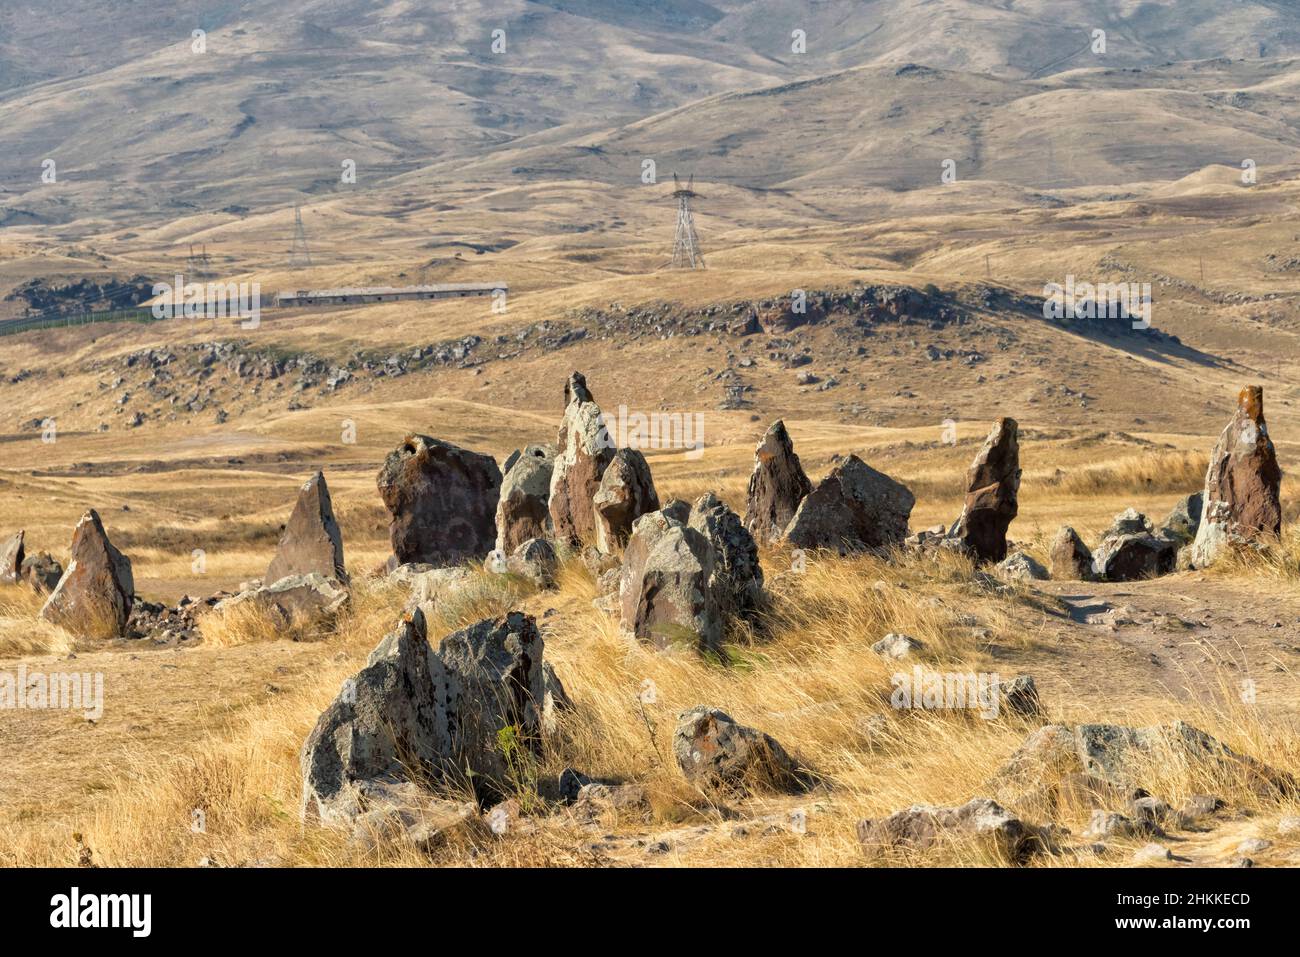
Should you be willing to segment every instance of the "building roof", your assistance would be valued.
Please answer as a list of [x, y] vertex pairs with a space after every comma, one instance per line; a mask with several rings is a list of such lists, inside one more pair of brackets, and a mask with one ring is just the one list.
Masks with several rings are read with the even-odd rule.
[[278, 298], [334, 298], [360, 296], [395, 295], [415, 295], [425, 293], [471, 291], [493, 291], [497, 289], [508, 289], [508, 283], [453, 283], [396, 287], [387, 286], [375, 287], [345, 287], [329, 289], [301, 290], [278, 294]]

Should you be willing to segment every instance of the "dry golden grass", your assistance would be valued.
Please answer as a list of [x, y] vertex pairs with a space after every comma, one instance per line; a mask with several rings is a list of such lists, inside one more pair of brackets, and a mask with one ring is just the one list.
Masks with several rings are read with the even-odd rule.
[[74, 650], [76, 642], [69, 632], [38, 617], [46, 596], [39, 594], [25, 584], [0, 584], [0, 658], [39, 654], [53, 654], [66, 655]]
[[[546, 631], [546, 652], [576, 703], [521, 784], [520, 802], [533, 812], [500, 837], [481, 826], [458, 828], [432, 856], [433, 863], [467, 866], [600, 865], [610, 860], [586, 849], [599, 833], [635, 836], [720, 823], [725, 808], [687, 785], [672, 761], [671, 736], [677, 713], [707, 703], [772, 734], [822, 780], [805, 796], [754, 798], [731, 806], [746, 815], [786, 817], [797, 808], [808, 813], [808, 832], [738, 840], [724, 827], [703, 832], [655, 861], [664, 865], [861, 865], [870, 863], [856, 841], [856, 821], [919, 803], [954, 804], [988, 791], [987, 780], [1032, 728], [1012, 715], [986, 721], [968, 711], [897, 711], [890, 706], [891, 674], [912, 669], [879, 659], [868, 646], [887, 631], [903, 631], [925, 642], [920, 666], [943, 672], [998, 672], [1005, 664], [990, 655], [990, 639], [1001, 648], [1032, 648], [1038, 640], [1019, 624], [1041, 597], [982, 584], [964, 559], [812, 557], [803, 573], [772, 573], [789, 564], [775, 551], [763, 555], [772, 583], [772, 605], [758, 627], [732, 633], [728, 666], [688, 652], [656, 653], [621, 636], [615, 621], [592, 606], [595, 583], [579, 561], [564, 564], [556, 591], [528, 595], [512, 580], [488, 576], [431, 618], [431, 642], [464, 623], [514, 607], [557, 612], [539, 619]], [[125, 767], [90, 811], [68, 821], [0, 824], [9, 864], [70, 864], [78, 854], [75, 829], [101, 864], [188, 866], [205, 857], [222, 865], [417, 865], [430, 860], [391, 842], [363, 851], [336, 831], [299, 825], [299, 749], [316, 718], [399, 615], [406, 590], [381, 581], [361, 580], [324, 657], [303, 684], [206, 733], [181, 757], [158, 766]], [[1222, 700], [1212, 708], [1154, 696], [1141, 708], [1118, 711], [1096, 700], [1048, 700], [1049, 719], [1147, 724], [1182, 718], [1278, 768], [1300, 774], [1300, 743], [1259, 712], [1233, 702], [1231, 680], [1225, 674]], [[597, 833], [548, 812], [554, 807], [532, 790], [534, 782], [552, 780], [567, 766], [601, 778], [640, 782], [648, 789], [654, 810], [653, 825], [605, 822]], [[1267, 821], [1295, 809], [1250, 791], [1243, 781], [1166, 760], [1150, 768], [1150, 786], [1173, 804], [1195, 793], [1216, 793]], [[881, 864], [1006, 864], [981, 845], [955, 844], [924, 856], [902, 855], [873, 860]], [[1090, 809], [1067, 809], [1060, 822], [1078, 831]], [[1068, 856], [1043, 858], [1039, 866], [1108, 863]], [[203, 831], [189, 828], [200, 811]]]

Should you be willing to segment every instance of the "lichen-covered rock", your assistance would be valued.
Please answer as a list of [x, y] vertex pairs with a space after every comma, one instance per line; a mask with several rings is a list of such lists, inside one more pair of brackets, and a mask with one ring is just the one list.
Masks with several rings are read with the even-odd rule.
[[998, 853], [1015, 863], [1023, 863], [1049, 846], [1048, 836], [1042, 828], [1027, 824], [988, 797], [977, 797], [958, 807], [941, 807], [923, 804], [895, 812], [887, 817], [860, 821], [858, 825], [858, 839], [869, 853], [893, 849], [927, 850], [946, 840], [981, 840], [989, 842]]
[[713, 548], [715, 561], [710, 583], [716, 602], [725, 614], [750, 615], [759, 608], [762, 600], [764, 578], [759, 559], [757, 544], [738, 516], [711, 491], [694, 502], [687, 523], [706, 537]]
[[555, 587], [555, 576], [559, 566], [558, 557], [554, 548], [547, 539], [535, 538], [522, 543], [506, 560], [506, 570], [510, 573], [527, 578], [543, 590]]
[[673, 751], [678, 764], [689, 783], [706, 790], [719, 790], [742, 794], [760, 790], [798, 790], [810, 784], [810, 774], [795, 762], [774, 738], [758, 730], [738, 724], [722, 710], [705, 706], [698, 706], [680, 714], [673, 736]]
[[915, 499], [907, 487], [868, 466], [855, 455], [849, 455], [802, 500], [786, 532], [785, 538], [798, 548], [836, 550], [843, 553], [901, 545], [908, 536], [908, 521]]
[[1016, 552], [1009, 555], [996, 566], [997, 573], [1006, 579], [1028, 581], [1047, 580], [1049, 576], [1047, 569], [1025, 552]]
[[661, 510], [643, 516], [637, 520], [625, 551], [619, 591], [619, 606], [623, 629], [639, 640], [664, 648], [683, 643], [693, 644], [703, 651], [715, 651], [720, 647], [723, 630], [723, 616], [712, 584], [715, 561], [714, 549], [704, 535]]
[[513, 768], [538, 746], [545, 697], [564, 694], [555, 680], [548, 689], [543, 658], [543, 640], [532, 617], [515, 612], [470, 626], [444, 638], [437, 652], [428, 643], [423, 613], [417, 608], [408, 612], [396, 630], [385, 637], [369, 656], [366, 666], [348, 682], [319, 720], [304, 744], [300, 759], [303, 778], [302, 818], [354, 826], [375, 804], [390, 804], [392, 788], [444, 781], [462, 785], [466, 774], [475, 791], [498, 795], [508, 790]]
[[660, 504], [648, 463], [640, 450], [625, 448], [618, 450], [603, 472], [598, 489], [593, 497], [595, 528], [595, 546], [601, 553], [610, 554], [624, 547], [631, 532], [633, 524], [640, 516], [659, 509]]
[[1198, 532], [1203, 511], [1203, 492], [1198, 492], [1185, 496], [1179, 500], [1166, 517], [1159, 530], [1160, 535], [1182, 545], [1193, 542]]
[[282, 636], [297, 641], [315, 641], [328, 637], [334, 618], [350, 600], [350, 593], [337, 579], [325, 577], [318, 573], [286, 576], [268, 585], [257, 585], [219, 602], [214, 609], [218, 614], [228, 613], [242, 606], [255, 608], [259, 614], [269, 619]]
[[615, 449], [604, 423], [600, 408], [594, 400], [581, 373], [574, 372], [565, 386], [566, 407], [557, 440], [557, 452], [552, 473], [548, 505], [555, 539], [575, 547], [596, 542], [596, 515], [593, 501], [606, 468], [614, 458]]
[[440, 567], [481, 560], [494, 548], [496, 537], [495, 517], [502, 477], [494, 459], [427, 436], [412, 433], [387, 457], [377, 479], [380, 494], [390, 514], [390, 539], [397, 565], [420, 562]]
[[871, 650], [882, 657], [897, 660], [909, 658], [924, 648], [924, 644], [918, 640], [907, 635], [899, 633], [889, 633], [871, 645]]
[[347, 584], [348, 580], [345, 568], [341, 533], [333, 512], [329, 490], [322, 472], [318, 471], [301, 488], [290, 518], [283, 531], [274, 557], [263, 580], [272, 584], [285, 577], [316, 574]]
[[531, 445], [513, 454], [507, 461], [496, 514], [496, 549], [508, 555], [529, 539], [546, 538], [551, 532], [549, 505], [550, 488], [556, 452], [552, 445]]
[[1280, 498], [1281, 471], [1264, 417], [1262, 386], [1250, 386], [1241, 390], [1236, 411], [1212, 451], [1203, 494], [1203, 512], [1192, 549], [1191, 562], [1198, 568], [1208, 567], [1230, 547], [1254, 543], [1280, 534], [1282, 516]]
[[1015, 420], [1003, 417], [994, 427], [967, 472], [967, 490], [963, 511], [953, 529], [953, 535], [976, 560], [983, 562], [1001, 562], [1007, 555], [1007, 529], [1018, 513], [1018, 492], [1021, 472], [1018, 453], [1018, 427]]
[[97, 512], [92, 509], [85, 513], [74, 530], [70, 564], [41, 610], [41, 617], [65, 628], [77, 636], [89, 638], [114, 638], [127, 636], [127, 624], [134, 599], [134, 583], [130, 560], [111, 544]]
[[777, 420], [768, 429], [755, 450], [753, 471], [749, 480], [745, 519], [745, 526], [757, 541], [769, 541], [777, 539], [783, 535], [804, 497], [808, 495], [812, 487], [801, 465], [783, 421]]

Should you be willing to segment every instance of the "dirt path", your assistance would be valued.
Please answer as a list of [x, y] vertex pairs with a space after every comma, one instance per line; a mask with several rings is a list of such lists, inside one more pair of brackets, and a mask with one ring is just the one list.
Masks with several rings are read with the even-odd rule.
[[1231, 695], [1273, 713], [1300, 715], [1300, 590], [1283, 582], [1215, 578], [1199, 573], [1185, 573], [1151, 581], [1128, 583], [1040, 582], [1034, 587], [1062, 601], [1063, 614], [1046, 614], [1035, 629], [1040, 647], [1017, 657], [1048, 691], [1070, 692], [1071, 697], [1107, 701], [1119, 708], [1139, 705], [1156, 695], [1208, 704]]

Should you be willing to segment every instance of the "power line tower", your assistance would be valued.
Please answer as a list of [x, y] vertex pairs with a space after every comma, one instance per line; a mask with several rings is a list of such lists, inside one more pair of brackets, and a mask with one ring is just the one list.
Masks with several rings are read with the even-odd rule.
[[678, 200], [678, 213], [672, 258], [669, 268], [696, 269], [704, 269], [705, 265], [694, 223], [690, 200], [701, 196], [693, 190], [693, 173], [689, 178], [687, 186], [682, 188], [676, 172], [673, 176], [675, 188], [672, 196]]
[[213, 273], [211, 259], [206, 249], [206, 243], [201, 244], [197, 253], [194, 243], [190, 243], [187, 261], [187, 272], [192, 278], [199, 279], [211, 278]]
[[295, 205], [294, 211], [295, 217], [295, 223], [293, 241], [290, 257], [290, 268], [310, 267], [312, 263], [299, 206]]

